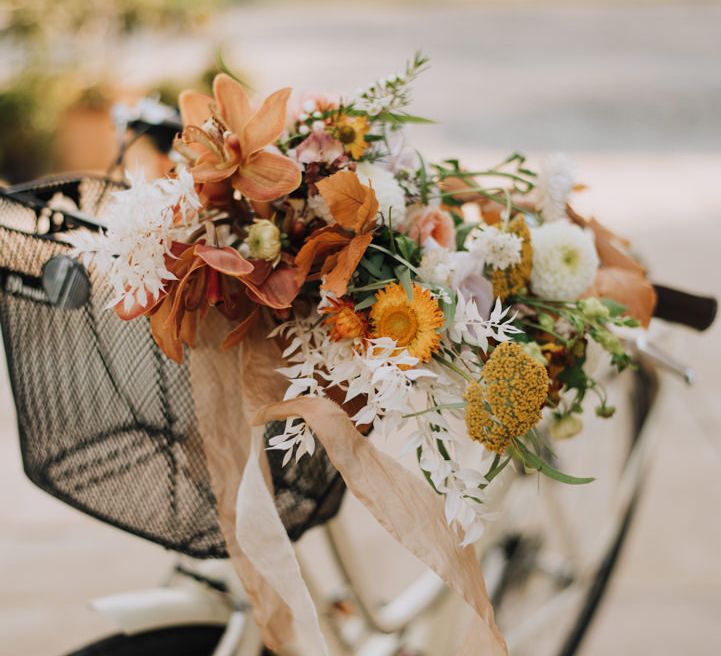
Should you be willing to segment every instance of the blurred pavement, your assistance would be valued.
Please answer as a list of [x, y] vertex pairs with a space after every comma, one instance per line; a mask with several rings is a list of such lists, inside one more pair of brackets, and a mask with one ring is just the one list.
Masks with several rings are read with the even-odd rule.
[[[430, 157], [457, 156], [470, 164], [492, 163], [514, 149], [532, 153], [563, 149], [576, 160], [579, 180], [590, 186], [575, 203], [633, 241], [657, 281], [721, 297], [721, 23], [721, 7], [711, 5], [575, 7], [388, 7], [370, 4], [340, 8], [298, 5], [236, 8], [194, 40], [137, 38], [115, 57], [121, 81], [140, 84], [154, 75], [202, 69], [210, 38], [226, 43], [226, 59], [246, 72], [260, 92], [291, 84], [298, 90], [351, 90], [397, 70], [418, 47], [432, 57], [432, 68], [417, 82], [412, 112], [439, 120], [439, 125], [413, 129], [413, 144]], [[721, 446], [721, 324], [701, 337], [679, 328], [664, 338], [678, 356], [698, 369], [698, 383], [692, 391], [669, 377], [652, 425], [659, 435], [654, 467], [615, 579], [581, 652], [583, 656], [654, 654], [658, 656], [716, 656], [721, 642], [721, 527], [719, 523]], [[84, 516], [36, 490], [22, 475], [9, 389], [3, 372], [0, 376], [0, 590], [0, 656], [52, 656], [113, 629], [85, 607], [91, 597], [158, 583], [168, 556], [162, 550]]]

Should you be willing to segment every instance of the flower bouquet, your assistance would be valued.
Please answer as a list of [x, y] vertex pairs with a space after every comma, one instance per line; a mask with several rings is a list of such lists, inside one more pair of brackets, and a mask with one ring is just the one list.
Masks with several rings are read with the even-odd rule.
[[[401, 71], [346, 99], [311, 95], [290, 104], [290, 89], [279, 90], [255, 106], [239, 83], [224, 73], [215, 78], [212, 97], [186, 90], [179, 98], [183, 127], [174, 144], [177, 166], [167, 178], [152, 181], [130, 174], [130, 188], [116, 193], [103, 218], [107, 229], [101, 236], [78, 231], [73, 238], [76, 253], [106, 277], [114, 292], [112, 305], [122, 320], [148, 319], [155, 342], [172, 361], [183, 362], [188, 347], [195, 402], [209, 464], [230, 553], [256, 607], [256, 617], [270, 646], [276, 647], [305, 631], [315, 653], [327, 653], [315, 616], [268, 490], [265, 448], [284, 452], [283, 465], [313, 456], [319, 439], [348, 486], [397, 539], [437, 571], [477, 612], [479, 621], [464, 644], [468, 654], [504, 652], [471, 546], [482, 535], [488, 489], [506, 467], [518, 466], [572, 485], [591, 482], [553, 467], [553, 439], [569, 438], [581, 430], [580, 413], [589, 401], [603, 418], [614, 413], [591, 366], [604, 352], [619, 371], [631, 364], [615, 329], [648, 325], [656, 298], [640, 264], [628, 254], [627, 243], [592, 219], [581, 217], [568, 202], [579, 189], [566, 158], [555, 155], [534, 172], [517, 153], [485, 170], [467, 170], [455, 159], [428, 163], [404, 141], [404, 125], [430, 122], [408, 113], [411, 84], [428, 62], [419, 54]], [[375, 435], [403, 434], [423, 476], [415, 476], [372, 446], [368, 433]], [[249, 426], [285, 418], [284, 428], [265, 444]], [[424, 541], [412, 525], [421, 517], [432, 527]], [[237, 496], [227, 494], [230, 481], [239, 485]]]

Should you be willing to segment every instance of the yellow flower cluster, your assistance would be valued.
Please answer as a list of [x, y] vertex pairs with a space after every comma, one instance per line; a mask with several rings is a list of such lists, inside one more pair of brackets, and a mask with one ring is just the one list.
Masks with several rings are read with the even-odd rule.
[[517, 343], [507, 342], [499, 345], [493, 352], [483, 368], [481, 382], [468, 384], [464, 396], [466, 403], [465, 418], [469, 436], [493, 451], [503, 453], [513, 438], [523, 435], [540, 421], [542, 407], [548, 395], [549, 379], [545, 367], [531, 356]]
[[508, 231], [520, 237], [522, 241], [521, 254], [521, 260], [515, 265], [504, 270], [496, 269], [491, 273], [494, 295], [504, 300], [509, 296], [520, 293], [525, 289], [531, 275], [533, 255], [530, 231], [522, 215], [518, 215], [508, 223]]

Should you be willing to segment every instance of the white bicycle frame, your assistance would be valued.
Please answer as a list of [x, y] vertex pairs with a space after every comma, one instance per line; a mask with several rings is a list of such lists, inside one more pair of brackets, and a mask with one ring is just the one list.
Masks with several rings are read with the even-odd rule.
[[[460, 631], [458, 622], [465, 606], [432, 571], [425, 572], [387, 603], [377, 604], [372, 586], [359, 565], [355, 544], [342, 519], [333, 519], [321, 529], [335, 566], [342, 579], [341, 595], [350, 596], [358, 615], [353, 622], [338, 622], [333, 613], [334, 603], [321, 593], [317, 573], [299, 556], [303, 573], [319, 612], [319, 618], [332, 656], [393, 656], [401, 646], [415, 646], [431, 654], [444, 653]], [[93, 607], [112, 620], [128, 635], [176, 625], [213, 624], [226, 627], [213, 656], [259, 656], [263, 643], [239, 583], [228, 561], [203, 561], [177, 570], [167, 586], [102, 598], [93, 602]], [[564, 539], [564, 557], [573, 569], [572, 582], [551, 600], [504, 634], [511, 649], [527, 644], [539, 630], [567, 611], [595, 575], [597, 564], [610, 547], [615, 535], [614, 527], [619, 525], [645, 468], [650, 442], [641, 434], [624, 469], [612, 513], [597, 540], [597, 553], [583, 563], [576, 551], [571, 530], [566, 531], [565, 518], [555, 499], [552, 486], [544, 490], [543, 500]], [[489, 595], [493, 595], [501, 580], [505, 563], [498, 547], [504, 528], [501, 522], [491, 522], [477, 548], [483, 562]], [[642, 335], [635, 340], [635, 350], [647, 365], [672, 371], [690, 383], [694, 372], [655, 347]], [[510, 468], [495, 483], [495, 498], [500, 504], [515, 476]], [[540, 563], [539, 567], [563, 577], [566, 573], [557, 563]], [[290, 646], [281, 656], [318, 656], [301, 653]]]

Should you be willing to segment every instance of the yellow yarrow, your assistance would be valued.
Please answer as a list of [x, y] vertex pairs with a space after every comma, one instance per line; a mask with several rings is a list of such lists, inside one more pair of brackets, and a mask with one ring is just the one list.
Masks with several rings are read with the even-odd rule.
[[481, 381], [472, 383], [467, 386], [464, 396], [466, 403], [465, 418], [469, 436], [493, 451], [503, 453], [513, 438], [523, 435], [540, 421], [542, 408], [548, 394], [549, 380], [546, 368], [531, 356], [518, 343], [506, 342], [499, 345], [492, 353], [482, 370]]
[[507, 230], [521, 238], [522, 242], [520, 262], [504, 270], [497, 269], [491, 272], [491, 280], [493, 287], [494, 295], [504, 300], [509, 296], [520, 293], [525, 289], [530, 278], [532, 269], [533, 252], [531, 242], [531, 234], [523, 216], [519, 215], [509, 222]]
[[428, 290], [414, 283], [410, 300], [401, 284], [393, 283], [378, 292], [370, 316], [373, 327], [373, 337], [389, 337], [395, 340], [397, 345], [406, 349], [410, 355], [416, 357], [422, 362], [429, 361], [433, 352], [439, 348], [441, 336], [438, 332], [444, 324], [444, 316], [437, 303]]

